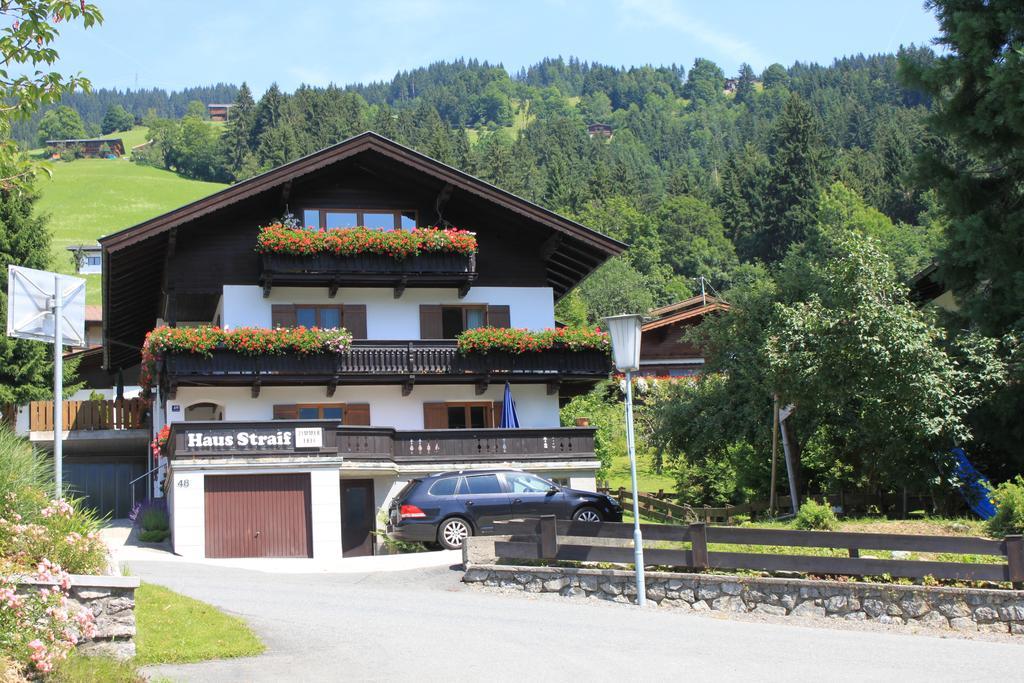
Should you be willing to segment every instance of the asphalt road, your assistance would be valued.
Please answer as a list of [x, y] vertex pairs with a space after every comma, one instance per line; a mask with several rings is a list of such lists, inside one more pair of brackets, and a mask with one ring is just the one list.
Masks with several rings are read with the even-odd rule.
[[1018, 680], [1024, 670], [1024, 643], [979, 641], [885, 632], [855, 631], [734, 620], [598, 602], [499, 593], [460, 584], [461, 571], [443, 568], [368, 574], [281, 574], [182, 562], [134, 562], [130, 569], [140, 577], [213, 604], [248, 621], [269, 647], [260, 657], [151, 668], [146, 671], [178, 681], [283, 681], [392, 680], [443, 681], [602, 680], [634, 678], [782, 681], [821, 680]]

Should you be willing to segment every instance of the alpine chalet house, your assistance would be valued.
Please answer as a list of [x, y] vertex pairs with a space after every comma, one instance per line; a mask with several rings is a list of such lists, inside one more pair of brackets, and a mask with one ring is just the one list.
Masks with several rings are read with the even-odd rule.
[[[185, 556], [230, 557], [287, 556], [329, 558], [373, 553], [387, 503], [410, 478], [444, 470], [508, 466], [524, 468], [577, 487], [594, 488], [594, 429], [560, 427], [559, 403], [609, 375], [608, 339], [597, 330], [555, 328], [554, 302], [625, 245], [373, 133], [365, 133], [103, 239], [105, 366], [112, 372], [142, 363], [140, 382], [153, 396], [154, 448], [171, 512], [174, 551]], [[502, 428], [505, 383], [514, 397], [519, 426]], [[514, 500], [502, 500], [499, 515], [522, 516]]]

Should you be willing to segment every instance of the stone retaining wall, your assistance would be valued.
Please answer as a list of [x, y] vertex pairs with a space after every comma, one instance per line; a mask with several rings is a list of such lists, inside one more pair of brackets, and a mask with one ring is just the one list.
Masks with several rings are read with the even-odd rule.
[[[698, 611], [752, 612], [777, 616], [810, 616], [872, 621], [887, 624], [914, 624], [932, 628], [1024, 634], [1024, 591], [933, 587], [793, 579], [654, 572], [645, 574], [647, 599], [661, 607]], [[598, 599], [633, 604], [636, 596], [635, 577], [633, 571], [495, 565], [468, 563], [463, 582], [541, 593], [556, 593], [566, 597]]]
[[[77, 650], [85, 654], [98, 654], [125, 660], [134, 657], [136, 652], [134, 640], [136, 632], [135, 609], [135, 592], [141, 581], [136, 577], [80, 575], [71, 575], [71, 586], [68, 600], [90, 610], [95, 618], [95, 636], [78, 644]], [[31, 580], [18, 584], [24, 587], [50, 586], [55, 584]]]

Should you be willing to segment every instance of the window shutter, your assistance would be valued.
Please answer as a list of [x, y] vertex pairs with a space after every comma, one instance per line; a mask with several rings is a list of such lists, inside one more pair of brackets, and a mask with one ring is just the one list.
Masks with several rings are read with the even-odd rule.
[[506, 305], [487, 306], [487, 325], [491, 327], [503, 328], [507, 328], [511, 327], [510, 318], [510, 307]]
[[297, 321], [295, 306], [290, 304], [280, 305], [275, 304], [271, 306], [272, 320], [272, 327], [276, 328], [280, 327], [285, 328], [289, 328], [296, 327]]
[[353, 335], [353, 339], [367, 339], [367, 314], [365, 305], [344, 305], [342, 313], [342, 325]]
[[423, 403], [424, 415], [424, 429], [444, 429], [448, 428], [447, 407], [446, 403]]
[[496, 428], [500, 427], [503, 413], [503, 402], [499, 401], [494, 401], [492, 409], [492, 424], [489, 426]]
[[440, 305], [420, 305], [420, 339], [443, 339], [442, 310]]
[[348, 403], [344, 408], [343, 423], [346, 425], [357, 425], [368, 426], [371, 424], [370, 419], [370, 405], [365, 403], [359, 404]]
[[273, 420], [294, 420], [298, 419], [298, 409], [296, 405], [273, 405]]

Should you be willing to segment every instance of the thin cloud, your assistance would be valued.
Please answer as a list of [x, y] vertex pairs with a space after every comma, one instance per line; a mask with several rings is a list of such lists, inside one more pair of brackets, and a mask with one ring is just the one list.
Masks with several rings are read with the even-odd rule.
[[689, 15], [683, 11], [671, 0], [620, 0], [619, 9], [625, 18], [626, 22], [643, 28], [667, 28], [696, 40], [712, 47], [724, 56], [753, 64], [764, 65], [767, 60], [750, 44], [728, 33], [712, 27], [706, 23]]

